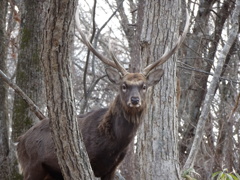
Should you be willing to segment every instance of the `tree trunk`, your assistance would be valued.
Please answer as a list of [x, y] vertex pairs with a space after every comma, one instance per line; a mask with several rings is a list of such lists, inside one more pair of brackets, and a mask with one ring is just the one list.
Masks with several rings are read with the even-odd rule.
[[[0, 110], [0, 161], [0, 179], [6, 180], [10, 180], [9, 159], [9, 141], [8, 143], [9, 138], [8, 133], [8, 124], [9, 122], [7, 108], [7, 99], [8, 95], [7, 90], [8, 88], [6, 84], [0, 79], [0, 103], [1, 101]], [[0, 15], [0, 69], [4, 72], [6, 72], [6, 51], [7, 47], [6, 42], [6, 31], [5, 33], [6, 25], [7, 4], [7, 0], [2, 0], [4, 1], [0, 1], [0, 10], [1, 8]]]
[[[141, 130], [139, 129], [137, 154], [140, 162], [139, 167], [140, 179], [156, 180], [157, 179], [168, 179], [175, 180], [180, 179], [177, 142], [178, 138], [178, 131], [177, 126], [178, 126], [176, 110], [176, 96], [175, 98], [176, 90], [176, 54], [163, 65], [164, 72], [164, 76], [158, 85], [149, 91], [148, 96], [148, 111]], [[180, 5], [180, 1], [169, 1], [165, 0], [159, 1], [151, 1], [147, 0], [145, 4], [143, 27], [141, 37], [142, 59], [147, 63], [149, 63], [158, 60], [163, 54], [167, 46], [170, 48], [178, 37], [179, 19], [180, 19], [179, 12], [181, 12]]]
[[80, 134], [78, 128], [76, 116], [73, 90], [72, 86], [71, 67], [70, 54], [71, 56], [70, 46], [72, 45], [73, 33], [73, 18], [75, 13], [76, 1], [64, 0], [59, 0], [55, 1], [51, 0], [47, 11], [48, 13], [44, 27], [47, 31], [44, 33], [43, 40], [42, 59], [44, 66], [45, 81], [46, 85], [47, 105], [50, 121], [52, 131], [52, 135], [55, 146], [59, 164], [61, 168], [65, 180], [72, 179], [76, 179], [87, 180], [92, 179], [93, 175], [86, 151]]
[[[22, 2], [20, 8], [21, 12], [20, 33], [20, 37], [18, 57], [18, 61], [16, 71], [16, 84], [35, 102], [38, 107], [42, 107], [44, 106], [43, 75], [42, 68], [39, 56], [40, 54], [41, 39], [42, 33], [41, 29], [43, 9], [43, 1], [35, 1], [27, 0]], [[19, 136], [26, 132], [31, 126], [39, 120], [31, 111], [27, 103], [19, 96], [15, 94], [13, 107], [12, 128], [12, 141], [16, 142]], [[15, 155], [15, 147], [11, 148], [11, 172], [16, 179], [19, 175], [19, 170], [16, 156]]]
[[[124, 9], [124, 7], [122, 1], [123, 0], [116, 0], [117, 5], [119, 6], [119, 10], [118, 11], [121, 18], [121, 19], [120, 23], [125, 34], [129, 45], [130, 61], [130, 66], [129, 68], [130, 72], [140, 72], [142, 66], [142, 62], [140, 62], [140, 37], [142, 28], [143, 18], [143, 14], [144, 14], [143, 10], [144, 6], [144, 2], [143, 0], [139, 0], [137, 6], [137, 15], [135, 15], [137, 18], [137, 20], [134, 18], [133, 17], [131, 23]], [[134, 14], [135, 9], [130, 9], [131, 13]], [[133, 28], [130, 24], [134, 25], [132, 26], [136, 25], [137, 26]]]
[[[16, 84], [35, 102], [38, 107], [43, 107], [45, 102], [43, 86], [43, 76], [42, 67], [39, 56], [40, 54], [41, 39], [42, 33], [41, 29], [43, 9], [43, 3], [40, 1], [25, 0], [27, 1], [23, 1], [21, 9], [22, 10], [20, 30], [20, 36], [19, 53], [17, 66], [16, 73]], [[13, 125], [12, 138], [15, 142], [18, 137], [27, 131], [32, 125], [38, 121], [38, 118], [33, 114], [29, 108], [28, 104], [19, 96], [16, 93], [14, 98], [13, 117]]]

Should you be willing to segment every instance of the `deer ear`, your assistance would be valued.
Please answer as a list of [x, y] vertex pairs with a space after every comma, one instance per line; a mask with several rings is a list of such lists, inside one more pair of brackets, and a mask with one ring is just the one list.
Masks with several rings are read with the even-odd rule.
[[159, 82], [161, 78], [164, 73], [164, 70], [160, 69], [157, 69], [157, 70], [150, 72], [147, 76], [147, 82], [148, 86], [153, 86]]
[[106, 68], [105, 70], [109, 80], [113, 83], [116, 84], [120, 83], [121, 77], [118, 71], [115, 70], [111, 68]]

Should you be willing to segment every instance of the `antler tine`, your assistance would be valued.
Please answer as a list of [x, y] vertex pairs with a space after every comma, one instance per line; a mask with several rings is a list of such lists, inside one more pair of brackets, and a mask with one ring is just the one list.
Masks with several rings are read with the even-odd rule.
[[186, 22], [184, 30], [181, 36], [178, 38], [177, 42], [169, 52], [168, 53], [168, 48], [166, 48], [166, 50], [162, 57], [157, 61], [149, 65], [143, 70], [143, 73], [146, 77], [150, 71], [156, 67], [162, 64], [168, 60], [175, 52], [181, 45], [184, 40], [186, 37], [190, 24], [190, 18], [187, 8], [186, 10]]
[[127, 74], [128, 74], [128, 72], [119, 62], [116, 57], [113, 53], [112, 49], [111, 42], [109, 42], [109, 48], [110, 54], [117, 67], [117, 68], [121, 73], [123, 76]]
[[94, 55], [96, 55], [103, 63], [112, 67], [118, 70], [122, 73], [118, 68], [120, 68], [115, 64], [116, 63], [112, 61], [98, 52], [87, 39], [85, 35], [82, 31], [80, 27], [80, 23], [78, 13], [77, 14], [78, 10], [79, 9], [77, 9], [75, 17], [76, 25], [76, 27], [78, 31], [79, 32], [82, 39], [82, 41]]

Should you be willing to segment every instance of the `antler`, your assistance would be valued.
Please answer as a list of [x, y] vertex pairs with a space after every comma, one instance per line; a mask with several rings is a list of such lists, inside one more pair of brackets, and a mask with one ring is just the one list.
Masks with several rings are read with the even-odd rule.
[[186, 11], [186, 22], [184, 30], [181, 36], [179, 37], [177, 42], [169, 52], [168, 51], [168, 47], [162, 57], [157, 61], [149, 65], [143, 70], [143, 73], [146, 77], [150, 71], [156, 67], [162, 64], [168, 60], [176, 51], [181, 45], [185, 38], [187, 34], [190, 24], [190, 18], [187, 8]]
[[111, 45], [111, 42], [109, 42], [109, 48], [110, 54], [112, 58], [115, 63], [118, 70], [120, 70], [120, 72], [124, 75], [128, 74], [127, 70], [120, 64], [116, 57], [113, 53]]
[[128, 73], [125, 68], [121, 65], [115, 57], [111, 51], [111, 55], [113, 59], [113, 61], [104, 56], [97, 51], [88, 40], [85, 35], [82, 31], [80, 27], [80, 23], [78, 13], [77, 14], [78, 10], [79, 9], [77, 9], [75, 17], [76, 23], [76, 27], [78, 31], [79, 32], [82, 39], [82, 41], [94, 55], [95, 55], [104, 63], [118, 70], [123, 76], [127, 74]]

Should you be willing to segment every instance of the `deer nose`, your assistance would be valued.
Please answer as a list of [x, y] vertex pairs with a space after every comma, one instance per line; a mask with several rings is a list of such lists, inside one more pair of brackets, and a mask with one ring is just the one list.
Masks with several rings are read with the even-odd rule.
[[139, 102], [139, 97], [131, 97], [131, 102], [133, 105], [137, 105]]

